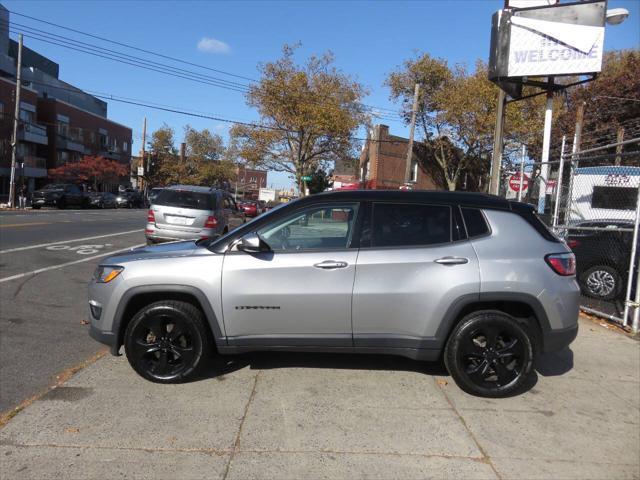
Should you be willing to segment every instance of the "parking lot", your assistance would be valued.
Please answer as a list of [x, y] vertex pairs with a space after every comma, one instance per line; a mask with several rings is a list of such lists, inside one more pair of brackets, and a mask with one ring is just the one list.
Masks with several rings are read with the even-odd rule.
[[124, 357], [105, 356], [23, 409], [0, 432], [0, 459], [5, 478], [474, 478], [597, 478], [636, 479], [640, 477], [640, 404], [639, 347], [638, 342], [583, 318], [580, 334], [570, 349], [541, 358], [528, 393], [512, 398], [495, 400], [472, 397], [460, 391], [439, 364], [425, 364], [394, 357], [308, 354], [254, 354], [213, 362], [205, 377], [189, 384], [161, 386], [144, 381], [131, 370]]

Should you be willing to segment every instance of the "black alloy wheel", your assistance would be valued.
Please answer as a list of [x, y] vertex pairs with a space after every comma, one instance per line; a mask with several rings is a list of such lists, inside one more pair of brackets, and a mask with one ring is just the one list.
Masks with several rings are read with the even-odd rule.
[[149, 305], [136, 314], [127, 327], [124, 340], [127, 359], [138, 374], [151, 381], [161, 383], [177, 383], [186, 380], [197, 372], [203, 361], [203, 353], [212, 350], [211, 340], [201, 311], [192, 304], [179, 301], [161, 301]]
[[534, 355], [530, 333], [513, 318], [506, 314], [496, 311], [485, 311], [474, 313], [464, 318], [456, 327], [450, 337], [445, 350], [445, 365], [460, 388], [471, 394], [488, 397], [504, 397], [516, 393], [523, 385], [531, 373]]

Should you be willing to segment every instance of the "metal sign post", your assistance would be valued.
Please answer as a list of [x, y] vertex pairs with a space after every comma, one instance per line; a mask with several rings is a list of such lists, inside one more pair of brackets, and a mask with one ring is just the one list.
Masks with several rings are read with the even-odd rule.
[[563, 135], [561, 144], [561, 148], [560, 161], [556, 189], [556, 194], [553, 217], [553, 227], [555, 232], [558, 222], [558, 216], [559, 208], [561, 200], [563, 170], [564, 168], [564, 161], [565, 151], [566, 135]]
[[[636, 202], [635, 218], [631, 250], [625, 299], [623, 317], [622, 315], [623, 325], [627, 325], [628, 321], [629, 309], [632, 305], [634, 309], [632, 328], [634, 334], [638, 332], [639, 325], [640, 305], [640, 284], [636, 287], [635, 303], [631, 300], [637, 249], [639, 232], [640, 216], [640, 186], [639, 184]], [[640, 283], [640, 275], [636, 276], [637, 283]]]
[[524, 170], [526, 151], [526, 146], [522, 144], [522, 154], [520, 166], [520, 181], [519, 185], [518, 198], [517, 196], [518, 201], [522, 201], [523, 186], [524, 178]]
[[[552, 122], [553, 106], [553, 92], [549, 89], [547, 96], [543, 134], [543, 140], [541, 164], [541, 170], [539, 178], [538, 207], [538, 214], [544, 214], [546, 201], [546, 186], [548, 178], [549, 158], [550, 143]], [[553, 85], [553, 79], [550, 77], [550, 86]]]

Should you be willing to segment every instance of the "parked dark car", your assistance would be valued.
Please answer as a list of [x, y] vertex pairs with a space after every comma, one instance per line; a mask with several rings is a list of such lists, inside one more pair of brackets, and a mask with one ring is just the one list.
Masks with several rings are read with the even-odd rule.
[[93, 192], [88, 194], [88, 206], [95, 208], [116, 208], [116, 196], [109, 192]]
[[[577, 270], [577, 278], [583, 294], [601, 300], [611, 300], [624, 297], [627, 283], [633, 232], [633, 225], [632, 221], [616, 220], [609, 221], [601, 220], [595, 221], [583, 222], [575, 226], [586, 228], [602, 228], [607, 230], [572, 230], [566, 241], [576, 256]], [[620, 231], [620, 229], [628, 229], [632, 231]]]
[[136, 191], [127, 191], [121, 192], [116, 196], [116, 201], [117, 207], [122, 208], [140, 208], [144, 206], [144, 201], [143, 197], [141, 193]]
[[88, 197], [79, 187], [73, 184], [68, 184], [58, 183], [56, 184], [50, 184], [39, 190], [34, 191], [32, 197], [32, 205], [33, 209], [38, 209], [44, 206], [48, 206], [57, 207], [61, 209], [71, 206], [86, 208], [88, 204]]

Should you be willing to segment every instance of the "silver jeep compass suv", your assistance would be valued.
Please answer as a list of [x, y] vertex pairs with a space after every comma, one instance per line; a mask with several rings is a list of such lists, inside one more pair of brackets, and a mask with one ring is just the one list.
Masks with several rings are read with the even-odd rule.
[[561, 349], [573, 341], [577, 333], [579, 290], [575, 277], [575, 259], [570, 250], [544, 227], [530, 206], [483, 194], [415, 191], [339, 191], [307, 197], [275, 209], [217, 239], [179, 242], [137, 249], [105, 260], [97, 269], [89, 287], [92, 337], [111, 346], [113, 355], [123, 346], [131, 366], [145, 379], [165, 383], [183, 381], [195, 373], [208, 353], [231, 354], [258, 350], [389, 353], [432, 362], [442, 357], [456, 384], [471, 394], [496, 397], [517, 393], [530, 374], [536, 353]]

